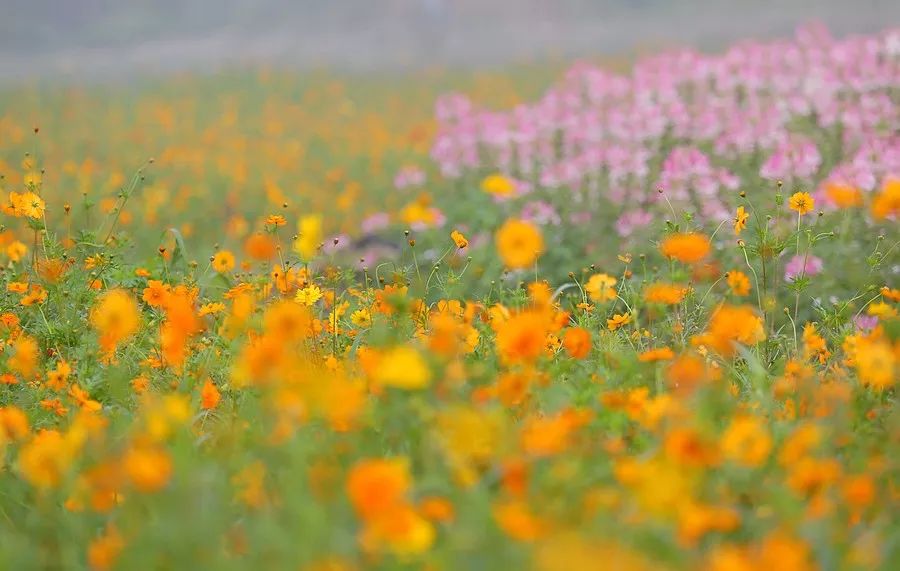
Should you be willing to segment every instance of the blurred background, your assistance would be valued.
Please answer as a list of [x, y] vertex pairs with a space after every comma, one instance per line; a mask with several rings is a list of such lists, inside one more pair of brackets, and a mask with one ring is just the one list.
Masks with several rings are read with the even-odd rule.
[[352, 71], [412, 70], [427, 66], [485, 67], [588, 55], [616, 55], [686, 44], [713, 49], [736, 37], [767, 37], [787, 35], [797, 24], [819, 19], [837, 34], [872, 31], [900, 22], [900, 2], [893, 0], [349, 0], [0, 0], [0, 82], [43, 77], [86, 79], [137, 73], [217, 69], [265, 62], [304, 69], [325, 68]]

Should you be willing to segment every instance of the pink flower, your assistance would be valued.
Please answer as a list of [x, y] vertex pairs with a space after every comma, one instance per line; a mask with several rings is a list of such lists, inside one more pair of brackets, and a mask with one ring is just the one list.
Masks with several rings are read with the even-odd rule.
[[815, 256], [811, 255], [806, 256], [802, 255], [796, 255], [785, 265], [785, 280], [793, 280], [801, 276], [808, 277], [814, 276], [820, 273], [823, 268], [823, 263], [821, 259]]
[[389, 214], [382, 212], [371, 215], [361, 222], [361, 229], [364, 234], [371, 234], [387, 227], [390, 222], [390, 218]]

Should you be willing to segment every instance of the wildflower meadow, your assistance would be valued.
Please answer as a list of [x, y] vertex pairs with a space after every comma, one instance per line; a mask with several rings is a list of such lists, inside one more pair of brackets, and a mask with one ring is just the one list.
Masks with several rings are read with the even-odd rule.
[[900, 410], [896, 407], [900, 339], [900, 29], [844, 37], [812, 24], [781, 40], [736, 41], [716, 51], [670, 50], [630, 60], [483, 71], [426, 71], [396, 79], [263, 69], [145, 78], [125, 85], [13, 86], [0, 91], [0, 342], [0, 569], [181, 570], [605, 570], [802, 571], [900, 568]]

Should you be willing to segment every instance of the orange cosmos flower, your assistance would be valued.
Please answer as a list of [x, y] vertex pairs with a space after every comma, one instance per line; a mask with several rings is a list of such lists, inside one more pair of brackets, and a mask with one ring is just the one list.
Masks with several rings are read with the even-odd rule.
[[498, 354], [506, 363], [529, 363], [534, 361], [543, 354], [546, 339], [549, 328], [547, 317], [544, 313], [536, 311], [525, 311], [514, 315], [501, 323], [494, 324], [497, 332], [495, 341]]
[[627, 324], [631, 322], [632, 318], [631, 313], [625, 313], [623, 314], [616, 314], [611, 318], [607, 319], [607, 326], [610, 331], [614, 331]]
[[859, 189], [849, 185], [833, 182], [825, 185], [825, 194], [830, 201], [840, 208], [848, 208], [861, 206], [863, 202], [863, 196]]
[[73, 459], [73, 451], [71, 446], [60, 432], [46, 429], [39, 432], [20, 449], [18, 459], [18, 468], [24, 479], [36, 488], [47, 489], [55, 488], [61, 483], [62, 479]]
[[143, 290], [142, 300], [152, 307], [159, 307], [165, 304], [171, 290], [169, 285], [157, 280], [150, 280], [148, 283], [148, 287]]
[[896, 178], [891, 178], [884, 182], [881, 193], [877, 194], [871, 205], [871, 212], [874, 219], [879, 221], [888, 218], [900, 215], [900, 179]]
[[286, 225], [286, 220], [284, 216], [280, 215], [270, 215], [265, 219], [265, 224], [271, 226], [278, 227]]
[[591, 335], [589, 331], [581, 327], [574, 327], [567, 330], [564, 337], [563, 344], [568, 355], [575, 359], [583, 359], [588, 355], [591, 349], [592, 343]]
[[750, 306], [738, 306], [720, 305], [712, 314], [706, 333], [694, 339], [697, 344], [707, 345], [715, 350], [723, 356], [730, 357], [736, 353], [736, 344], [754, 345], [764, 340], [766, 336], [762, 321]]
[[28, 436], [30, 432], [28, 418], [24, 411], [17, 407], [10, 405], [11, 406], [0, 407], [0, 446], [9, 441], [21, 440]]
[[547, 529], [547, 523], [534, 514], [525, 502], [516, 500], [496, 504], [492, 510], [493, 517], [500, 528], [510, 537], [518, 541], [531, 542], [544, 535]]
[[132, 485], [139, 491], [146, 493], [151, 493], [161, 490], [170, 481], [172, 470], [172, 462], [168, 453], [163, 449], [155, 446], [139, 445], [128, 450], [122, 460], [124, 471]]
[[675, 259], [684, 263], [692, 264], [698, 262], [706, 257], [710, 253], [711, 247], [709, 239], [705, 235], [694, 233], [678, 233], [668, 237], [660, 244], [660, 251], [665, 257]]
[[727, 273], [727, 283], [731, 291], [734, 295], [743, 297], [749, 294], [751, 288], [748, 276], [742, 272], [737, 270], [733, 270]]
[[260, 233], [255, 233], [248, 237], [244, 244], [244, 253], [252, 259], [260, 261], [267, 261], [273, 259], [277, 254], [276, 243], [272, 237], [266, 234]]
[[405, 496], [411, 486], [411, 477], [409, 473], [408, 460], [400, 458], [393, 459], [374, 459], [360, 460], [351, 470], [348, 476], [346, 485], [347, 493], [356, 512], [362, 519], [369, 519], [379, 516], [405, 502]]
[[215, 409], [219, 404], [221, 397], [220, 392], [210, 378], [207, 378], [201, 390], [201, 408], [208, 410]]
[[121, 535], [114, 526], [109, 525], [102, 535], [92, 540], [88, 547], [87, 558], [92, 571], [105, 571], [113, 568], [121, 552], [125, 546], [125, 542]]
[[721, 437], [720, 444], [721, 451], [726, 458], [744, 466], [752, 467], [759, 466], [768, 458], [772, 447], [772, 440], [766, 427], [766, 423], [760, 418], [753, 416], [738, 416], [733, 419]]
[[12, 345], [12, 349], [13, 355], [7, 360], [7, 366], [13, 371], [25, 377], [30, 377], [36, 370], [39, 360], [39, 347], [37, 341], [33, 338], [23, 334], [16, 338]]
[[544, 251], [544, 243], [540, 231], [533, 223], [515, 219], [509, 219], [500, 227], [495, 238], [499, 256], [507, 267], [511, 269], [521, 269], [530, 267]]
[[638, 355], [638, 360], [641, 362], [653, 362], [674, 359], [674, 352], [669, 347], [663, 347], [661, 348], [651, 349], [643, 352]]
[[140, 322], [138, 305], [126, 290], [113, 289], [101, 295], [96, 306], [91, 310], [90, 321], [95, 330], [101, 335], [100, 343], [104, 352], [112, 353], [118, 344], [132, 335], [138, 330]]
[[468, 247], [469, 243], [465, 236], [460, 232], [454, 229], [451, 233], [451, 238], [456, 245], [458, 249], [462, 249]]

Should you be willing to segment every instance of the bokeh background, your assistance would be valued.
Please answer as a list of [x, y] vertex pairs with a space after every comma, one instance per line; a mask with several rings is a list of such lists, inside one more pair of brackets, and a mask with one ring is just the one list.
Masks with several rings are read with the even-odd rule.
[[450, 0], [3, 0], [0, 4], [0, 80], [7, 81], [34, 77], [79, 80], [125, 74], [245, 66], [263, 62], [306, 69], [324, 68], [357, 71], [405, 70], [438, 65], [482, 68], [514, 63], [570, 59], [577, 56], [618, 55], [686, 44], [713, 49], [737, 37], [767, 37], [788, 35], [798, 24], [818, 19], [838, 34], [873, 31], [900, 20], [900, 2], [884, 0]]

